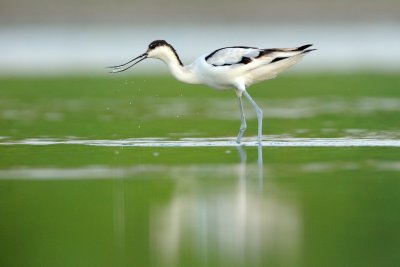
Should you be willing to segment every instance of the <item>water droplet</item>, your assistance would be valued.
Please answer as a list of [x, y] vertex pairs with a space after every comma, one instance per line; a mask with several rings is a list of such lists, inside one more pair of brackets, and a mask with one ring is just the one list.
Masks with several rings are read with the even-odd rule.
[[153, 152], [153, 156], [156, 157], [157, 157], [161, 154], [158, 152]]
[[231, 150], [227, 150], [226, 149], [225, 154], [231, 154]]

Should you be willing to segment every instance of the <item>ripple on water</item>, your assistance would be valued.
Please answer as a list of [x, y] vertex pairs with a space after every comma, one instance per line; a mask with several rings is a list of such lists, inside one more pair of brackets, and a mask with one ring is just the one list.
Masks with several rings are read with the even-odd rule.
[[[126, 139], [113, 140], [97, 139], [81, 139], [77, 138], [71, 139], [66, 138], [62, 139], [42, 138], [31, 138], [13, 141], [6, 138], [0, 139], [0, 145], [31, 145], [35, 146], [46, 145], [81, 145], [111, 147], [115, 146], [144, 147], [233, 147], [238, 146], [233, 137], [223, 138], [183, 138], [176, 140], [170, 140], [166, 138], [148, 138]], [[380, 138], [376, 136], [373, 138], [353, 138], [349, 137], [331, 138], [302, 138], [284, 136], [264, 136], [262, 145], [266, 147], [400, 147], [400, 140], [396, 139]], [[259, 146], [254, 138], [244, 138], [240, 146]]]

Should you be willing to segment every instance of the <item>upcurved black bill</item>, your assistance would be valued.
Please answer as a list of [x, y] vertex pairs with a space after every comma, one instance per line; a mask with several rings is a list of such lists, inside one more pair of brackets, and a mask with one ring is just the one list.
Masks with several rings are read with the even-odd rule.
[[[125, 63], [120, 65], [107, 67], [112, 69], [110, 73], [116, 73], [125, 71], [132, 67], [143, 60], [146, 59], [148, 54], [146, 53], [143, 54]], [[125, 66], [133, 62], [135, 62], [129, 66], [125, 67], [123, 66]], [[139, 61], [136, 61], [137, 60]]]

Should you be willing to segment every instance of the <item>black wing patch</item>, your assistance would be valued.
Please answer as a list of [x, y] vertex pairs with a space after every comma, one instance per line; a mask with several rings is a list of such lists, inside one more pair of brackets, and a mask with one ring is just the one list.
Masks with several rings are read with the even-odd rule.
[[260, 50], [260, 52], [256, 58], [260, 58], [276, 51], [277, 50], [271, 49], [263, 49], [265, 50]]
[[277, 57], [273, 59], [270, 63], [272, 63], [283, 60], [289, 58], [287, 57]]
[[240, 61], [239, 62], [231, 63], [227, 63], [222, 65], [212, 64], [212, 65], [216, 67], [223, 66], [229, 66], [237, 64], [247, 64], [253, 61], [252, 60], [252, 59], [248, 57], [242, 57]]
[[312, 44], [306, 44], [308, 45], [304, 45], [297, 48], [298, 51], [302, 51], [312, 46]]
[[224, 49], [231, 48], [235, 48], [250, 49], [258, 49], [254, 47], [242, 46], [232, 46], [230, 47], [224, 47], [216, 50], [211, 53], [207, 56], [205, 58], [206, 61], [216, 54], [218, 52]]
[[253, 60], [249, 57], [242, 57], [241, 61], [240, 61], [236, 64], [247, 64], [251, 62]]

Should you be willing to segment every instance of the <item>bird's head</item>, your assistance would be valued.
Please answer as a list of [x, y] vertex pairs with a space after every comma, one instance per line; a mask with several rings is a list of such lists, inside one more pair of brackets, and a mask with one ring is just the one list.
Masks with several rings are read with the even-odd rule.
[[[178, 56], [177, 55], [175, 49], [168, 43], [164, 40], [155, 40], [149, 44], [147, 51], [144, 53], [124, 64], [110, 67], [108, 67], [112, 69], [111, 73], [121, 72], [126, 70], [132, 67], [143, 60], [147, 58], [154, 58], [164, 60], [162, 61], [167, 62], [171, 55], [175, 54], [175, 56], [179, 59], [177, 60], [181, 63]], [[131, 66], [127, 64], [132, 63]]]
[[164, 40], [155, 40], [149, 44], [147, 51], [146, 50], [147, 57], [152, 58], [154, 58], [163, 59], [164, 55], [173, 50], [172, 46], [169, 44]]

